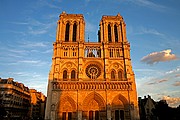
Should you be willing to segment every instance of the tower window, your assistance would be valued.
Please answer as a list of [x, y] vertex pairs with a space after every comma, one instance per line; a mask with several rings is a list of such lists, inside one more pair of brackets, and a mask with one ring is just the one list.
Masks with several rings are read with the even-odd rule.
[[111, 57], [113, 57], [113, 49], [111, 49], [109, 50], [110, 56]]
[[75, 79], [76, 78], [76, 74], [75, 70], [72, 70], [71, 73], [71, 79]]
[[109, 23], [108, 26], [108, 40], [111, 44], [112, 41], [111, 34], [111, 27]]
[[73, 56], [76, 56], [76, 52], [73, 52]]
[[63, 72], [63, 80], [67, 80], [67, 71], [65, 69]]
[[115, 42], [118, 42], [118, 32], [117, 27], [118, 26], [114, 25], [114, 30], [115, 38]]
[[67, 56], [67, 52], [64, 52], [64, 56]]
[[118, 49], [116, 49], [116, 56], [119, 57], [120, 57], [120, 50]]
[[77, 27], [76, 23], [74, 23], [73, 28], [73, 40], [71, 41], [76, 42], [77, 31]]
[[68, 22], [66, 25], [65, 38], [65, 42], [68, 42], [69, 40], [69, 32], [70, 26]]

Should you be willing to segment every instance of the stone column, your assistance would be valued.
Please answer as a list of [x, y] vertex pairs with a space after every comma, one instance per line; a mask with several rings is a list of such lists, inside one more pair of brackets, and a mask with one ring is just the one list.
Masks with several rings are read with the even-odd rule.
[[59, 41], [60, 33], [60, 28], [59, 30], [60, 26], [60, 21], [58, 21], [57, 24], [57, 28], [56, 37], [56, 41]]
[[104, 36], [103, 39], [104, 37], [104, 42], [107, 43], [108, 41], [108, 26], [106, 22], [104, 22], [103, 27], [103, 32], [104, 30], [103, 34]]
[[104, 42], [104, 37], [103, 32], [104, 34], [104, 29], [102, 28], [104, 28], [102, 24], [103, 24], [101, 21], [100, 26], [100, 34], [101, 42]]
[[118, 33], [118, 42], [122, 42], [122, 38], [121, 29], [121, 25], [120, 23], [117, 27]]
[[78, 120], [82, 120], [82, 111], [80, 110], [78, 110]]
[[108, 103], [107, 108], [107, 120], [111, 120], [112, 116], [111, 115], [111, 107]]
[[121, 28], [122, 32], [121, 30], [123, 40], [125, 43], [126, 39], [126, 35], [125, 24], [124, 22], [121, 22], [121, 24], [122, 30]]
[[79, 38], [80, 34], [80, 23], [78, 21], [77, 26], [77, 30], [76, 37], [76, 41], [79, 41], [80, 36]]

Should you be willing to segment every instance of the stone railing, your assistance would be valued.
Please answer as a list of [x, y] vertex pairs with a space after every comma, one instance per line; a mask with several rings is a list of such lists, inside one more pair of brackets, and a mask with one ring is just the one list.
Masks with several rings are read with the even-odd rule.
[[88, 81], [90, 82], [85, 81], [81, 82], [83, 81], [62, 81], [64, 82], [58, 81], [54, 81], [53, 80], [52, 85], [53, 90], [132, 90], [132, 82], [123, 81], [119, 82], [121, 81], [114, 81], [110, 82], [102, 81], [101, 82], [97, 81]]

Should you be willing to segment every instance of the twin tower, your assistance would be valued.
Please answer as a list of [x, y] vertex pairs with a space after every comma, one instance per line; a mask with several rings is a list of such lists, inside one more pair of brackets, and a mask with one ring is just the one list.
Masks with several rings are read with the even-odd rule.
[[135, 120], [139, 119], [138, 111], [138, 107], [136, 87], [134, 75], [132, 68], [130, 56], [130, 45], [126, 37], [126, 25], [121, 15], [119, 14], [116, 16], [102, 16], [99, 27], [98, 36], [98, 42], [85, 42], [85, 23], [84, 18], [82, 14], [68, 14], [63, 11], [61, 15], [60, 13], [60, 18], [57, 23], [57, 29], [56, 40], [53, 44], [53, 53], [51, 70], [50, 70], [48, 82], [47, 99], [45, 115], [45, 120]]

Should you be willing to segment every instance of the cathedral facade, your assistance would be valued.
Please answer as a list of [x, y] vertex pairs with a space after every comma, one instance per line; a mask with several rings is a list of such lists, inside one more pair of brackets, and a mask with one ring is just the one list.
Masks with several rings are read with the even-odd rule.
[[102, 16], [99, 26], [98, 37], [98, 42], [85, 42], [85, 23], [84, 18], [82, 14], [68, 14], [64, 12], [60, 13], [60, 18], [57, 23], [57, 27], [56, 40], [53, 44], [53, 53], [51, 70], [50, 70], [48, 82], [47, 99], [45, 117], [46, 120], [135, 120], [139, 119], [138, 111], [138, 107], [136, 87], [134, 73], [132, 69], [130, 54], [130, 45], [126, 37], [126, 25], [121, 15], [119, 14], [116, 16]]

